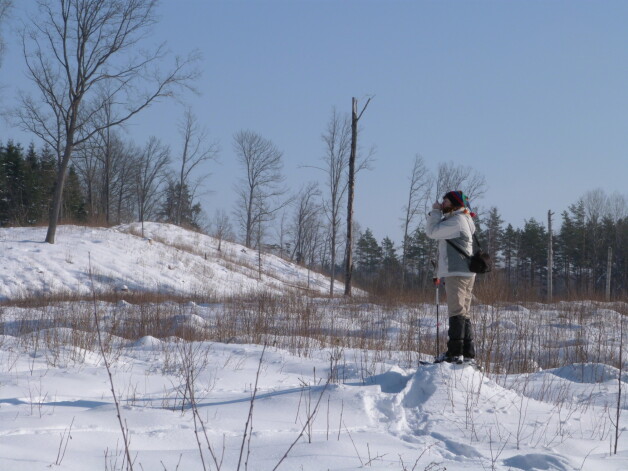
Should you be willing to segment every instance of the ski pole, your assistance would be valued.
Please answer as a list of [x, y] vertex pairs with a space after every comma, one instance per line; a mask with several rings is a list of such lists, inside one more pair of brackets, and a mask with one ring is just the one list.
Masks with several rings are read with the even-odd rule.
[[435, 290], [436, 317], [436, 350], [435, 359], [439, 355], [440, 351], [439, 339], [440, 335], [440, 331], [439, 324], [440, 326], [439, 313], [439, 289], [441, 281], [436, 275], [436, 263], [432, 260], [432, 264], [435, 271], [433, 279], [433, 283], [436, 289]]

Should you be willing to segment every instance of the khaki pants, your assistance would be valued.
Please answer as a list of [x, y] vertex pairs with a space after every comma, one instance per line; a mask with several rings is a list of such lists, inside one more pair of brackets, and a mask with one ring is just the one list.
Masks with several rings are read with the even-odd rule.
[[472, 294], [475, 278], [474, 276], [451, 276], [445, 278], [445, 289], [449, 314], [449, 317], [457, 316], [460, 315], [467, 319], [470, 319]]

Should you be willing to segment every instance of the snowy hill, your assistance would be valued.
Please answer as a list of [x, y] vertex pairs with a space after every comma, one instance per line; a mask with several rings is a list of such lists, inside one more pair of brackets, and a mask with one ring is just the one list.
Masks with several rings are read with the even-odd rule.
[[329, 279], [288, 262], [274, 255], [261, 254], [262, 273], [260, 278], [258, 252], [237, 244], [222, 241], [221, 251], [218, 251], [218, 241], [211, 237], [167, 224], [145, 223], [143, 238], [140, 224], [136, 223], [108, 229], [72, 226], [59, 226], [55, 244], [44, 243], [46, 228], [38, 227], [0, 229], [0, 299], [16, 299], [24, 296], [69, 294], [86, 295], [91, 294], [90, 263], [96, 292], [126, 290], [223, 297], [264, 291], [283, 293], [291, 288], [322, 293], [329, 293]]

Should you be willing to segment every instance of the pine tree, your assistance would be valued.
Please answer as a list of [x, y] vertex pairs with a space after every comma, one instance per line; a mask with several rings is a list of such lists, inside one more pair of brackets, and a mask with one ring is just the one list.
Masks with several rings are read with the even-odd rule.
[[356, 247], [356, 254], [355, 258], [357, 270], [358, 270], [363, 274], [370, 278], [377, 272], [381, 265], [383, 256], [383, 252], [373, 235], [370, 229], [367, 228], [365, 232], [361, 236], [358, 241]]
[[0, 193], [0, 221], [3, 225], [10, 224], [15, 224], [19, 225], [25, 222], [26, 218], [25, 209], [26, 190], [25, 187], [25, 167], [22, 147], [10, 141], [4, 149], [2, 163], [2, 176], [0, 179], [2, 186]]
[[416, 279], [416, 286], [426, 286], [427, 282], [433, 278], [433, 268], [432, 261], [436, 262], [436, 242], [427, 236], [422, 228], [418, 227], [413, 233], [407, 247], [407, 267], [410, 277]]
[[[185, 183], [180, 193], [180, 184], [173, 181], [169, 181], [165, 194], [161, 209], [158, 216], [164, 221], [174, 224], [179, 220], [182, 227], [190, 227], [196, 229], [200, 228], [199, 218], [202, 210], [199, 203], [194, 203], [189, 191], [188, 187]], [[179, 196], [181, 196], [181, 201], [179, 204]]]
[[[557, 252], [557, 259], [560, 268], [563, 273], [565, 287], [567, 294], [575, 290], [583, 292], [586, 282], [585, 278], [586, 268], [586, 248], [587, 244], [586, 235], [585, 214], [583, 201], [581, 200], [574, 204], [570, 205], [568, 210], [562, 212], [562, 223], [559, 235], [559, 242]], [[572, 279], [576, 284], [572, 287]]]
[[514, 270], [512, 269], [517, 266], [516, 257], [518, 249], [520, 235], [518, 231], [514, 229], [512, 225], [509, 223], [503, 233], [502, 240], [502, 252], [504, 265], [506, 272], [507, 280], [510, 285], [514, 280], [513, 274]]
[[486, 225], [486, 249], [493, 259], [493, 263], [497, 266], [501, 262], [502, 256], [501, 252], [503, 243], [504, 230], [502, 226], [504, 221], [501, 217], [497, 208], [493, 206], [489, 211], [488, 219]]
[[63, 193], [63, 210], [65, 218], [70, 221], [79, 222], [85, 222], [87, 216], [86, 203], [79, 180], [79, 179], [74, 166], [70, 166], [66, 182]]
[[528, 281], [530, 287], [535, 287], [538, 283], [542, 283], [541, 276], [546, 265], [547, 254], [546, 247], [547, 233], [544, 226], [538, 222], [533, 218], [525, 222], [524, 228], [521, 234], [521, 243], [518, 257], [521, 263], [522, 276]]

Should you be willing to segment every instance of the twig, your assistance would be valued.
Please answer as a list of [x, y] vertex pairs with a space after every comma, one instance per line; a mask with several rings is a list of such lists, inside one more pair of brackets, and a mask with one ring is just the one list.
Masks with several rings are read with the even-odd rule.
[[106, 356], [103, 344], [100, 326], [98, 317], [96, 295], [95, 291], [91, 261], [91, 253], [88, 254], [89, 266], [89, 277], [91, 284], [93, 307], [93, 313], [95, 321], [99, 348], [108, 376], [113, 400], [116, 408], [117, 416], [123, 438], [127, 463], [127, 469], [133, 471], [133, 462], [130, 455], [129, 442], [126, 429], [123, 422], [120, 410], [119, 402], [115, 392], [114, 384], [110, 366]]
[[[72, 437], [71, 436], [71, 430], [75, 419], [74, 416], [68, 429], [64, 430], [63, 434], [62, 434], [56, 461], [55, 460], [55, 465], [60, 466], [64, 458], [67, 448], [69, 441]], [[66, 430], [67, 432], [67, 438], [66, 435]], [[65, 445], [63, 444], [65, 440]]]
[[264, 344], [262, 352], [260, 356], [259, 363], [256, 375], [255, 383], [250, 402], [249, 412], [246, 420], [244, 432], [242, 440], [238, 462], [237, 470], [239, 471], [241, 464], [242, 457], [244, 450], [244, 448], [249, 430], [250, 425], [252, 418], [255, 400], [258, 387], [258, 383], [263, 359], [267, 346], [268, 345]]
[[331, 373], [327, 378], [326, 382], [322, 389], [315, 406], [312, 412], [308, 417], [299, 434], [295, 440], [292, 443], [273, 469], [272, 471], [275, 471], [287, 457], [292, 449], [301, 438], [305, 432], [305, 431], [316, 415], [322, 398], [327, 388], [330, 383], [331, 377]]

